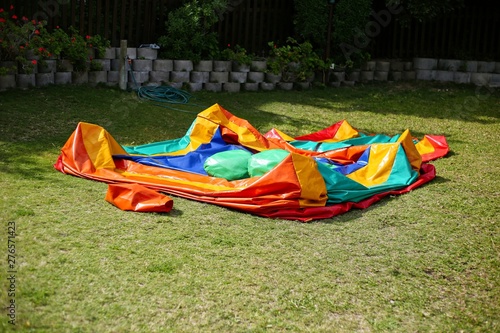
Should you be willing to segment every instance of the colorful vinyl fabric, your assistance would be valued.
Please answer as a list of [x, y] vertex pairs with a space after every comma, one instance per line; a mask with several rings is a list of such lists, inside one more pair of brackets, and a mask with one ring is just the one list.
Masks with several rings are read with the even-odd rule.
[[[405, 193], [435, 178], [435, 168], [426, 162], [446, 155], [449, 149], [444, 137], [427, 135], [421, 141], [413, 138], [408, 130], [397, 136], [367, 135], [357, 131], [344, 120], [318, 132], [294, 138], [276, 129], [262, 135], [247, 121], [233, 115], [216, 103], [198, 115], [183, 138], [124, 148], [101, 126], [81, 122], [63, 147], [55, 168], [63, 173], [112, 184], [137, 184], [141, 187], [128, 186], [115, 188], [125, 190], [126, 194], [113, 201], [107, 200], [124, 210], [149, 211], [143, 207], [154, 207], [154, 195], [146, 194], [147, 205], [141, 205], [132, 194], [134, 188], [161, 191], [190, 199], [218, 205], [266, 217], [310, 221], [316, 219], [329, 218], [355, 208], [365, 208], [386, 196]], [[172, 209], [171, 201], [160, 195], [157, 208], [164, 211]], [[127, 197], [134, 198], [132, 203], [125, 203]]]

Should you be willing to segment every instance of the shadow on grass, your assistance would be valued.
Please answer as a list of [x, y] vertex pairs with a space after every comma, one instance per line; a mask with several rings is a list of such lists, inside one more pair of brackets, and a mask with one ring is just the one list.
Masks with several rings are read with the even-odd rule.
[[454, 152], [456, 151], [451, 150], [443, 157], [441, 158], [445, 159], [460, 155], [461, 154]]
[[54, 170], [52, 165], [43, 165], [37, 155], [37, 150], [36, 146], [29, 150], [22, 146], [24, 145], [3, 144], [0, 147], [0, 172], [8, 174], [14, 174], [24, 178], [35, 180], [45, 180], [48, 174], [53, 172]]
[[436, 176], [432, 181], [425, 184], [421, 187], [429, 186], [433, 184], [442, 184], [447, 183], [451, 181], [449, 178], [442, 177], [438, 175], [436, 175]]
[[[265, 111], [277, 103], [282, 110], [290, 109], [290, 113], [302, 106], [317, 108], [319, 113], [334, 111], [367, 112], [385, 115], [391, 114], [434, 119], [452, 119], [483, 124], [495, 123], [500, 117], [497, 106], [500, 94], [497, 90], [479, 99], [477, 88], [472, 86], [446, 85], [435, 83], [374, 84], [348, 88], [322, 88], [305, 91], [244, 92], [236, 94], [200, 92], [195, 94], [194, 103], [178, 107], [190, 112], [200, 112], [207, 106], [218, 103], [237, 116], [246, 119], [259, 130], [268, 130], [272, 127], [313, 128], [318, 130], [325, 127], [324, 119], [299, 114], [280, 114]], [[0, 132], [0, 141], [53, 143], [62, 146], [80, 120], [103, 125], [120, 143], [130, 145], [177, 138], [183, 135], [197, 115], [158, 106], [139, 99], [133, 92], [123, 92], [113, 88], [78, 86], [53, 87], [29, 90], [30, 98], [26, 98], [27, 92], [16, 90], [0, 93], [0, 118], [4, 125]], [[419, 137], [427, 133], [415, 132], [411, 134]]]
[[[240, 105], [258, 112], [266, 103], [288, 103], [293, 106], [302, 105], [326, 110], [371, 112], [384, 115], [405, 115], [423, 118], [442, 119], [454, 119], [482, 124], [489, 124], [496, 123], [500, 117], [496, 107], [486, 107], [497, 104], [500, 97], [500, 91], [496, 90], [489, 91], [486, 93], [478, 91], [477, 86], [421, 82], [395, 84], [377, 83], [352, 87], [318, 89], [293, 93], [276, 91], [272, 93], [272, 101], [265, 97], [268, 92], [260, 92], [244, 94], [238, 96], [232, 95], [225, 100], [224, 106], [230, 110], [234, 107], [236, 111]], [[312, 124], [318, 124], [315, 120], [310, 120]]]
[[[170, 197], [174, 202], [174, 207], [168, 212], [156, 212], [151, 214], [154, 214], [155, 216], [162, 217], [173, 217], [175, 218], [180, 217], [183, 215], [183, 211], [176, 208], [175, 209], [175, 205], [176, 197], [174, 197], [170, 194], [166, 192], [160, 192]], [[150, 213], [145, 213], [148, 214]]]
[[360, 209], [354, 208], [347, 212], [333, 217], [332, 218], [313, 221], [313, 223], [321, 223], [330, 224], [351, 222], [363, 217], [363, 215], [373, 209], [382, 209], [386, 206], [392, 201], [403, 195], [412, 195], [412, 192], [421, 190], [429, 186], [435, 186], [439, 184], [443, 184], [447, 183], [451, 181], [450, 179], [446, 178], [437, 175], [434, 179], [407, 193], [399, 195], [393, 196], [393, 195], [382, 198], [380, 201], [374, 203], [369, 207], [364, 209]]

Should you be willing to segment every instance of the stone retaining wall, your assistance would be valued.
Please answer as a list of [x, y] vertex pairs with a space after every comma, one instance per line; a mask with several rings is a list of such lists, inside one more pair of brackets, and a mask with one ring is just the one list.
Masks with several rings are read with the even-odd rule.
[[[148, 85], [164, 85], [195, 91], [204, 90], [216, 92], [220, 91], [237, 92], [244, 90], [254, 91], [279, 89], [290, 90], [295, 88], [308, 89], [315, 78], [305, 82], [295, 83], [283, 82], [280, 75], [266, 73], [266, 61], [255, 61], [249, 66], [240, 66], [229, 61], [202, 61], [196, 64], [188, 60], [166, 60], [157, 58], [157, 50], [146, 48], [128, 48], [127, 53], [129, 60], [128, 87], [132, 89]], [[449, 82], [480, 85], [500, 86], [500, 62], [471, 61], [424, 58], [416, 58], [412, 61], [376, 60], [367, 62], [360, 69], [351, 69], [335, 68], [329, 72], [329, 81], [332, 86], [351, 86], [359, 82], [382, 81], [404, 81], [419, 80]], [[92, 60], [99, 63], [102, 71], [74, 72], [70, 63], [66, 60], [50, 60], [40, 61], [32, 74], [12, 73], [0, 77], [0, 91], [12, 88], [26, 88], [37, 86], [72, 84], [106, 85], [115, 86], [119, 84], [119, 48], [112, 48], [107, 50], [103, 58]], [[12, 66], [13, 64], [0, 63], [0, 66]]]
[[348, 70], [345, 74], [345, 81], [383, 81], [420, 80], [429, 81], [452, 82], [463, 84], [470, 83], [481, 86], [485, 85], [492, 86], [496, 86], [500, 85], [500, 62], [472, 61], [468, 61], [448, 59], [414, 58], [413, 61], [384, 60], [370, 61], [365, 64], [358, 70]]

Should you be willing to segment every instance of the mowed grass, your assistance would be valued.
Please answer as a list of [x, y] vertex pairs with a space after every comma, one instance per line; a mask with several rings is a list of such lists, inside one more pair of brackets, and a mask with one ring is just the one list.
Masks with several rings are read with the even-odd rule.
[[[0, 197], [1, 305], [8, 306], [7, 253], [8, 222], [16, 223], [16, 326], [9, 325], [5, 309], [0, 318], [0, 330], [26, 332], [441, 332], [500, 332], [500, 313], [499, 142], [500, 92], [468, 86], [414, 83], [410, 84], [377, 84], [347, 88], [329, 88], [298, 92], [196, 93], [190, 105], [176, 107], [187, 112], [158, 107], [154, 103], [138, 100], [135, 94], [114, 89], [70, 86], [0, 93]], [[331, 219], [308, 223], [262, 218], [211, 205], [174, 197], [174, 209], [168, 214], [125, 213], [104, 201], [107, 185], [62, 174], [52, 168], [60, 149], [80, 120], [102, 125], [124, 146], [182, 137], [199, 111], [217, 102], [234, 114], [251, 122], [262, 134], [275, 127], [293, 136], [314, 132], [344, 118], [361, 132], [395, 134], [409, 128], [414, 136], [437, 134], [446, 136], [452, 151], [448, 157], [433, 162], [439, 174], [434, 181], [405, 195], [385, 199], [366, 210], [355, 210]]]

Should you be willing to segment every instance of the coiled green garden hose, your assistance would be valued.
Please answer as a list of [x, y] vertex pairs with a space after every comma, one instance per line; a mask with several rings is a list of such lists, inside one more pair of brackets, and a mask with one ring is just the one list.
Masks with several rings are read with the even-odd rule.
[[189, 104], [202, 107], [204, 110], [206, 107], [196, 104], [190, 103], [190, 100], [193, 96], [186, 91], [169, 86], [160, 85], [162, 86], [139, 86], [136, 81], [135, 77], [129, 62], [129, 70], [132, 77], [133, 82], [139, 98], [148, 100], [162, 104], [155, 104], [155, 105], [168, 108], [177, 111], [189, 113], [198, 114], [199, 112], [184, 110], [172, 107], [165, 104]]

